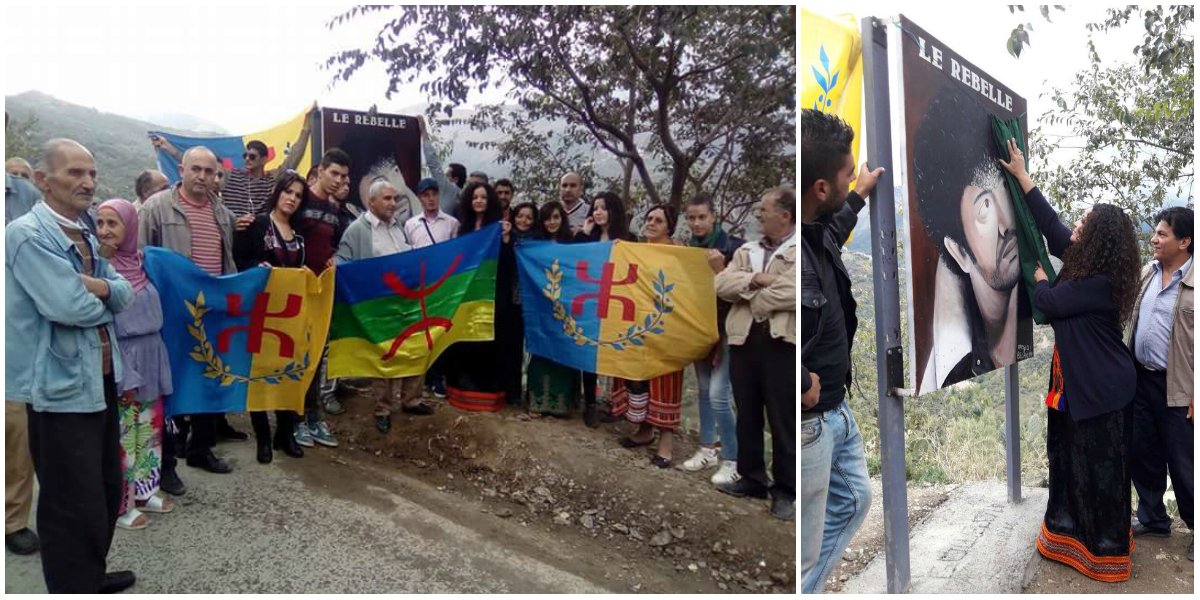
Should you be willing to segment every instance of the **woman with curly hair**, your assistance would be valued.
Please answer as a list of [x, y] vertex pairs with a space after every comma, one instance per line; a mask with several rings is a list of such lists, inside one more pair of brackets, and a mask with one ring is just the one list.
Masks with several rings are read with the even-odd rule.
[[1063, 260], [1063, 269], [1052, 284], [1039, 264], [1033, 304], [1049, 318], [1055, 334], [1055, 347], [1046, 404], [1048, 408], [1047, 450], [1049, 466], [1049, 500], [1036, 547], [1044, 557], [1066, 564], [1094, 579], [1106, 582], [1127, 581], [1131, 571], [1130, 555], [1135, 546], [1130, 525], [1131, 503], [1131, 474], [1129, 456], [1132, 434], [1132, 406], [1136, 382], [1134, 359], [1121, 334], [1131, 316], [1138, 289], [1140, 265], [1134, 224], [1118, 206], [1100, 203], [1075, 224], [1074, 232], [1066, 228], [1026, 172], [1024, 156], [1011, 139], [1008, 148], [1012, 162], [999, 161], [1018, 181], [1040, 231], [1046, 238], [1049, 252]]

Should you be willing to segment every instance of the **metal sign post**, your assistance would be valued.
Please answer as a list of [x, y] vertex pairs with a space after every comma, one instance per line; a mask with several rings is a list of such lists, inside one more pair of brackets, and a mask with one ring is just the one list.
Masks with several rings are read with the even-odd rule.
[[865, 129], [870, 167], [887, 167], [871, 195], [870, 203], [877, 354], [878, 413], [883, 489], [884, 528], [887, 589], [889, 593], [906, 593], [910, 586], [909, 542], [905, 457], [904, 406], [896, 388], [903, 388], [904, 373], [900, 323], [895, 199], [892, 157], [886, 24], [878, 18], [868, 17], [861, 20], [863, 51], [865, 109]]
[[1006, 448], [1006, 464], [1009, 502], [1014, 504], [1021, 502], [1021, 469], [1020, 436], [1019, 391], [1019, 377], [1018, 362], [1005, 368], [1005, 426]]

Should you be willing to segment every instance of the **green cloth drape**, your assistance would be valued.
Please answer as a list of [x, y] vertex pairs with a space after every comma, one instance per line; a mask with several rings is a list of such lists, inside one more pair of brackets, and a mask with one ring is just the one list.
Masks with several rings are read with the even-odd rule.
[[[1003, 172], [1017, 219], [1018, 245], [1022, 272], [1028, 293], [1034, 321], [1039, 324], [1045, 324], [1049, 322], [1046, 316], [1033, 305], [1033, 298], [1035, 285], [1034, 272], [1040, 262], [1051, 282], [1055, 281], [1056, 274], [1049, 258], [1044, 239], [1025, 201], [1024, 196], [1015, 177], [999, 166]], [[1007, 143], [1008, 139], [1014, 139], [1024, 156], [1028, 154], [1019, 119], [1003, 120], [991, 115], [990, 120], [999, 156], [1006, 161], [1012, 160], [1008, 152]]]

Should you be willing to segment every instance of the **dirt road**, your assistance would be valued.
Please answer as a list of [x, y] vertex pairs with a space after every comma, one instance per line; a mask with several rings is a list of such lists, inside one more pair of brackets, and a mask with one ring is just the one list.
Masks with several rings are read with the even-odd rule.
[[[241, 592], [540, 593], [639, 592], [795, 592], [795, 528], [769, 517], [766, 502], [732, 499], [714, 491], [704, 475], [653, 469], [643, 453], [617, 447], [618, 424], [590, 431], [578, 420], [518, 421], [514, 413], [468, 414], [443, 405], [433, 417], [397, 416], [388, 437], [373, 430], [367, 398], [354, 398], [346, 414], [329, 419], [341, 438], [340, 449], [310, 449], [302, 460], [279, 455], [271, 466], [255, 463], [252, 442], [223, 442], [216, 451], [236, 466], [232, 475], [214, 475], [181, 466], [189, 490], [176, 514], [154, 515], [150, 529], [118, 532], [110, 556], [110, 569], [133, 568], [140, 577], [134, 592], [237, 593]], [[5, 592], [42, 592], [38, 557], [6, 556]], [[695, 448], [689, 443], [676, 450], [681, 460]], [[235, 426], [249, 432], [248, 419], [234, 417]]]

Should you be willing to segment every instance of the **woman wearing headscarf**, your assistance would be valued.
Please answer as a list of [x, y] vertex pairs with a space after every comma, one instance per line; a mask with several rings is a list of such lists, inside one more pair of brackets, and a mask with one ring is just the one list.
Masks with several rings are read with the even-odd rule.
[[145, 272], [142, 253], [138, 248], [138, 216], [134, 204], [122, 199], [112, 199], [100, 205], [97, 211], [97, 236], [101, 244], [101, 254], [107, 256], [116, 270], [132, 285], [135, 295], [133, 303], [125, 310], [114, 315], [114, 324], [123, 365], [123, 377], [118, 386], [124, 493], [119, 508], [118, 526], [125, 529], [144, 529], [150, 522], [143, 513], [168, 513], [175, 507], [168, 498], [158, 495], [161, 476], [164, 412], [163, 397], [173, 391], [168, 355], [161, 335], [163, 316], [159, 293]]
[[1098, 581], [1109, 582], [1127, 581], [1133, 568], [1129, 557], [1135, 547], [1130, 522], [1132, 508], [1129, 451], [1132, 435], [1132, 407], [1136, 384], [1134, 357], [1123, 339], [1123, 327], [1129, 322], [1139, 289], [1140, 262], [1134, 224], [1121, 208], [1111, 204], [1098, 204], [1076, 223], [1073, 231], [1066, 227], [1027, 174], [1021, 150], [1009, 141], [1010, 162], [999, 161], [1017, 180], [1050, 253], [1063, 259], [1063, 268], [1052, 285], [1040, 265], [1037, 269], [1033, 305], [1049, 318], [1056, 337], [1047, 402], [1047, 454], [1049, 470], [1049, 497], [1036, 547], [1045, 558], [1063, 563]]

